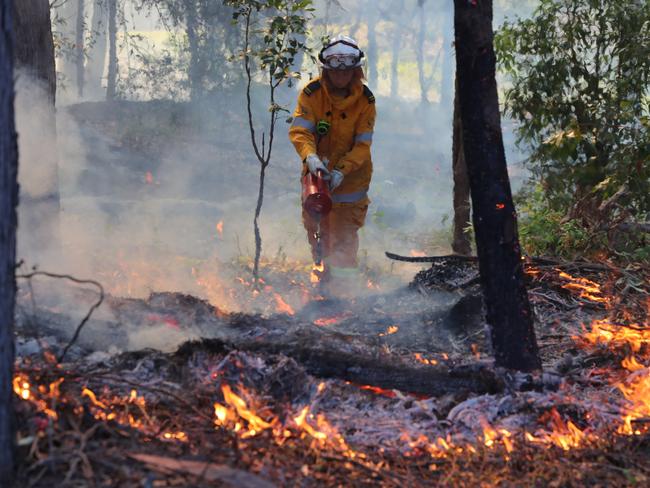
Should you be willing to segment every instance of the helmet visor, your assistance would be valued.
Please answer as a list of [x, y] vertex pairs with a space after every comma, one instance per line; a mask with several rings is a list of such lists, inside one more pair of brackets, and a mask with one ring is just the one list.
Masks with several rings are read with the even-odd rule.
[[348, 54], [329, 55], [325, 60], [324, 67], [327, 69], [341, 70], [345, 70], [352, 69], [359, 66], [360, 57], [356, 55]]

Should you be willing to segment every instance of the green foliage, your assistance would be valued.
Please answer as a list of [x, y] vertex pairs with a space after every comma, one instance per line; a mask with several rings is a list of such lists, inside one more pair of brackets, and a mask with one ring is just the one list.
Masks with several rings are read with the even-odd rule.
[[163, 94], [176, 99], [189, 95], [198, 99], [207, 93], [231, 89], [242, 82], [241, 71], [233, 68], [228, 61], [238, 48], [241, 39], [238, 31], [231, 23], [232, 9], [217, 0], [135, 0], [134, 7], [137, 11], [149, 14], [153, 11], [158, 15], [163, 26], [169, 34], [169, 40], [161, 46], [152, 45], [143, 39], [132, 44], [131, 53], [137, 62], [137, 68], [130, 68], [125, 88], [132, 94], [147, 90], [159, 95]]
[[308, 22], [314, 9], [311, 0], [224, 0], [224, 4], [233, 8], [234, 12], [232, 17], [235, 24], [243, 21], [246, 27], [246, 45], [244, 50], [241, 54], [248, 60], [253, 59], [260, 63], [260, 69], [267, 72], [269, 79], [269, 83], [275, 87], [288, 79], [301, 77], [299, 71], [291, 71], [299, 55], [307, 54], [314, 60], [310, 50], [305, 43]]
[[519, 239], [525, 253], [529, 255], [550, 255], [572, 260], [579, 258], [597, 259], [605, 253], [622, 261], [650, 261], [650, 244], [642, 233], [622, 233], [608, 227], [585, 226], [581, 219], [567, 217], [563, 211], [552, 208], [544, 188], [538, 184], [530, 184], [520, 191], [515, 197], [519, 214]]
[[[562, 249], [570, 245], [582, 246], [595, 235], [582, 235], [579, 228], [589, 227], [583, 221], [595, 218], [589, 212], [624, 188], [618, 203], [630, 217], [646, 221], [650, 208], [650, 3], [644, 0], [543, 0], [531, 19], [506, 23], [494, 39], [500, 66], [511, 76], [512, 86], [505, 91], [505, 112], [519, 122], [518, 142], [531, 150], [528, 163], [535, 181], [542, 185], [545, 202], [542, 212], [539, 198], [529, 203], [534, 207], [525, 225], [521, 236], [534, 249]], [[526, 234], [527, 230], [539, 231], [541, 235]], [[557, 235], [560, 231], [569, 233], [565, 239]], [[562, 220], [568, 208], [569, 220]]]

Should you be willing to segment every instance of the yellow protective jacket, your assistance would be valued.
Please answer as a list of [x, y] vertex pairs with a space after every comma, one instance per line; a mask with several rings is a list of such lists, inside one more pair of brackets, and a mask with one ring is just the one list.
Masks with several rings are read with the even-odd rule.
[[[337, 194], [345, 200], [346, 195], [356, 195], [368, 191], [372, 173], [372, 165], [370, 149], [372, 141], [376, 113], [374, 97], [369, 89], [360, 82], [352, 87], [350, 95], [345, 98], [330, 96], [326, 82], [318, 78], [309, 83], [300, 93], [289, 132], [290, 139], [303, 162], [309, 154], [317, 154], [320, 158], [329, 160], [328, 169], [337, 169], [344, 174], [343, 182], [334, 192], [335, 203]], [[328, 134], [320, 136], [316, 131], [317, 122], [325, 120], [330, 124]]]

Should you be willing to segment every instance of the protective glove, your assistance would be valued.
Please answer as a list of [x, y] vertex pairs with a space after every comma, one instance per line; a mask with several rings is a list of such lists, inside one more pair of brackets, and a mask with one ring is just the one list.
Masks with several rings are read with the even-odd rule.
[[330, 174], [330, 191], [332, 191], [339, 186], [342, 182], [344, 178], [344, 177], [343, 173], [337, 170], [332, 170]]
[[305, 161], [311, 174], [318, 177], [318, 171], [322, 171], [322, 178], [326, 180], [330, 179], [330, 174], [327, 168], [324, 163], [320, 160], [316, 154], [311, 154], [306, 157]]

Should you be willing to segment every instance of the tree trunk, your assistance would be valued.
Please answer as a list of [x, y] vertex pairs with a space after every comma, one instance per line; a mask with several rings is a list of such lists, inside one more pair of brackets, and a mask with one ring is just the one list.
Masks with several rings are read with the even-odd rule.
[[99, 97], [102, 93], [102, 80], [106, 63], [107, 35], [107, 9], [105, 0], [94, 0], [91, 29], [93, 42], [88, 55], [86, 70], [86, 90], [90, 96]]
[[188, 75], [190, 90], [190, 99], [193, 101], [200, 99], [202, 94], [202, 74], [199, 44], [197, 34], [198, 27], [197, 14], [197, 8], [195, 0], [185, 0], [186, 20], [186, 32], [188, 39], [190, 56], [189, 71]]
[[391, 98], [396, 98], [399, 94], [399, 57], [402, 43], [401, 42], [403, 34], [402, 17], [402, 13], [404, 9], [404, 4], [401, 0], [397, 5], [397, 14], [394, 24], [394, 29], [392, 43], [391, 70], [391, 83], [390, 94]]
[[419, 26], [416, 45], [416, 56], [418, 72], [418, 78], [420, 89], [420, 100], [423, 105], [428, 104], [428, 98], [427, 93], [429, 86], [429, 81], [428, 81], [424, 70], [425, 66], [424, 45], [426, 34], [426, 21], [425, 10], [422, 3], [418, 6], [419, 10]]
[[15, 290], [16, 235], [18, 194], [17, 171], [18, 167], [17, 152], [17, 138], [15, 129], [14, 110], [12, 23], [12, 1], [2, 1], [0, 5], [0, 486], [9, 486], [14, 472], [15, 455], [14, 451], [15, 433], [15, 426], [12, 406], [13, 396], [12, 382], [13, 378], [14, 349], [13, 336]]
[[492, 15], [492, 0], [473, 2], [455, 0], [455, 38], [459, 103], [464, 149], [471, 190], [474, 226], [481, 281], [487, 312], [487, 322], [490, 327], [491, 340], [497, 366], [525, 371], [529, 371], [541, 368], [530, 305], [524, 283], [524, 276], [518, 239], [516, 216], [508, 176], [502, 137], [495, 72], [496, 59], [493, 46]]
[[76, 79], [77, 93], [80, 98], [83, 97], [85, 67], [84, 63], [85, 59], [85, 7], [84, 0], [78, 0], [77, 6], [76, 19], [75, 53]]
[[14, 50], [17, 76], [16, 121], [17, 129], [21, 135], [19, 142], [22, 158], [20, 181], [21, 193], [20, 219], [22, 224], [19, 230], [20, 254], [34, 263], [44, 260], [48, 254], [59, 255], [59, 221], [60, 205], [55, 107], [56, 85], [55, 53], [51, 25], [49, 0], [14, 0], [14, 27], [15, 37]]
[[116, 41], [117, 33], [117, 0], [108, 0], [108, 24], [109, 46], [109, 54], [107, 80], [107, 90], [106, 94], [107, 100], [111, 100], [115, 99], [116, 93], [116, 87], [118, 66]]
[[443, 25], [443, 40], [442, 53], [443, 57], [441, 74], [440, 97], [440, 106], [444, 117], [450, 121], [452, 114], [452, 106], [454, 94], [454, 82], [453, 37], [454, 33], [451, 12], [444, 16]]
[[14, 8], [13, 29], [15, 38], [14, 47], [15, 64], [34, 79], [43, 84], [52, 106], [55, 104], [56, 84], [55, 53], [51, 25], [49, 0], [14, 0]]
[[453, 205], [454, 211], [452, 248], [454, 252], [463, 255], [471, 255], [471, 246], [469, 236], [464, 230], [468, 224], [470, 219], [470, 191], [464, 152], [462, 136], [462, 124], [459, 107], [457, 89], [454, 98], [452, 160], [454, 185], [453, 186]]
[[367, 31], [368, 43], [366, 60], [367, 64], [367, 78], [368, 84], [371, 88], [376, 89], [378, 83], [377, 60], [378, 53], [376, 36], [375, 32], [378, 16], [376, 5], [371, 1], [366, 9], [367, 15]]

